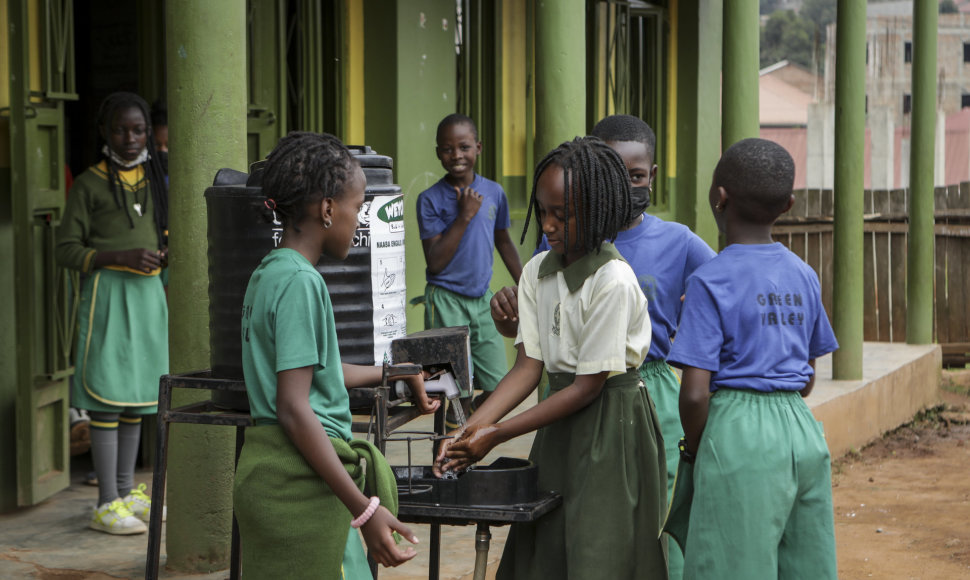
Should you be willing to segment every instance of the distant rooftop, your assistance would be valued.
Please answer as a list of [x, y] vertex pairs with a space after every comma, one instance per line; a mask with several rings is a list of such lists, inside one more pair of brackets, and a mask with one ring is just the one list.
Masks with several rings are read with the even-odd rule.
[[913, 4], [912, 0], [898, 0], [889, 2], [867, 3], [867, 18], [881, 17], [904, 16], [912, 16], [913, 12]]

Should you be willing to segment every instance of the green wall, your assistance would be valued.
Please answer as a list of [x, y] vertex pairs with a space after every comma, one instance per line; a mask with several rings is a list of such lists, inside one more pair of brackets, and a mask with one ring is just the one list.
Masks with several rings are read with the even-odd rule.
[[[456, 70], [454, 22], [455, 4], [448, 0], [416, 0], [405, 2], [378, 0], [364, 3], [365, 53], [365, 127], [367, 144], [380, 153], [394, 157], [394, 180], [401, 185], [405, 198], [407, 285], [409, 299], [422, 294], [425, 286], [425, 263], [416, 220], [415, 207], [417, 196], [445, 173], [435, 155], [435, 134], [438, 122], [456, 109]], [[408, 333], [423, 329], [423, 307], [408, 306]]]

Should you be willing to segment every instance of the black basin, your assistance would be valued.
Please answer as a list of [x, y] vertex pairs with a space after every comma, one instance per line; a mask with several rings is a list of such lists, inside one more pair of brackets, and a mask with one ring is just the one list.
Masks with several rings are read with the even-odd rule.
[[393, 466], [398, 485], [399, 498], [401, 503], [427, 503], [458, 506], [512, 506], [534, 502], [538, 498], [537, 477], [537, 466], [527, 459], [501, 457], [488, 466], [477, 466], [453, 479], [440, 479], [435, 477], [430, 466]]

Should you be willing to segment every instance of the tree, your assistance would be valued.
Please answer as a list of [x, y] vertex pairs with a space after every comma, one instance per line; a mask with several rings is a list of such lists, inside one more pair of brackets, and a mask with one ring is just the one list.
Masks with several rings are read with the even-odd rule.
[[769, 18], [761, 32], [760, 62], [762, 67], [787, 59], [790, 62], [806, 68], [811, 68], [814, 45], [814, 35], [815, 27], [814, 23], [790, 10], [774, 12]]
[[[939, 8], [939, 13], [943, 14], [946, 13], [957, 13], [958, 9], [956, 5], [953, 0], [941, 0]], [[761, 1], [764, 3], [764, 0]]]
[[770, 14], [774, 12], [778, 6], [779, 0], [759, 0], [759, 12], [761, 15]]
[[836, 6], [836, 0], [804, 0], [800, 12], [800, 16], [806, 18], [812, 22], [818, 32], [818, 37], [824, 42], [826, 35], [826, 28], [828, 24], [835, 22], [837, 9]]

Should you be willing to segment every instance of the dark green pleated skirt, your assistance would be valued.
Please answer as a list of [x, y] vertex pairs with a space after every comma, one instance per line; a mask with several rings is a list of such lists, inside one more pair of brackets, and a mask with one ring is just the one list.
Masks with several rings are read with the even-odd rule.
[[[611, 579], [667, 579], [666, 540], [660, 534], [667, 503], [665, 458], [659, 424], [647, 391], [635, 370], [608, 379], [599, 397], [584, 409], [537, 432], [530, 457], [539, 467], [539, 490], [555, 490], [564, 496], [563, 505], [535, 522], [512, 525], [497, 575], [497, 579]], [[573, 382], [573, 375], [549, 374], [553, 393]]]
[[[243, 577], [255, 579], [284, 578], [290, 579], [358, 580], [371, 578], [360, 536], [350, 526], [352, 516], [332, 490], [309, 465], [278, 425], [263, 425], [248, 428], [235, 477], [233, 502], [241, 539]], [[348, 468], [359, 485], [363, 484], [362, 469]]]

